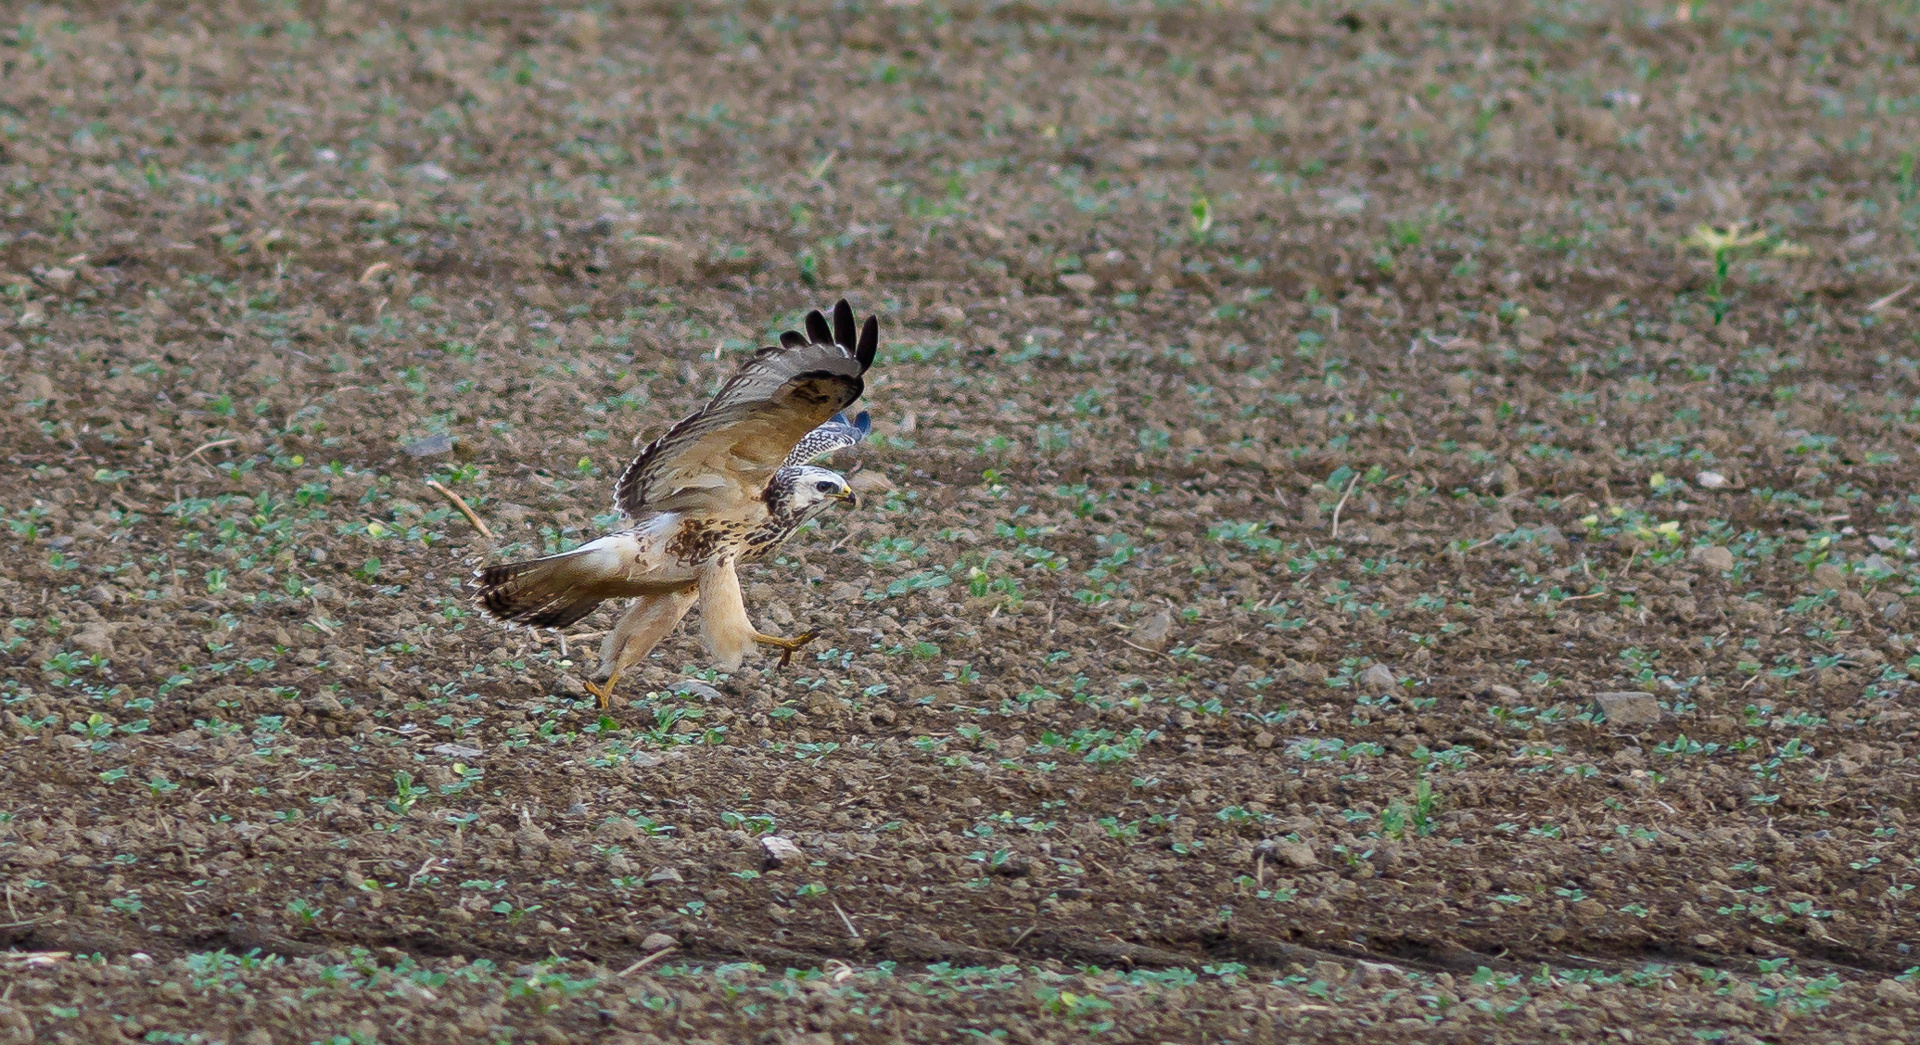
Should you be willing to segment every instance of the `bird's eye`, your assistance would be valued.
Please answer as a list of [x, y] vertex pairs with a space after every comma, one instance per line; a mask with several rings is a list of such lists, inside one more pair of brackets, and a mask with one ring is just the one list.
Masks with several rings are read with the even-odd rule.
[[819, 492], [828, 493], [832, 492], [836, 488], [832, 482], [823, 480], [816, 483], [816, 488]]

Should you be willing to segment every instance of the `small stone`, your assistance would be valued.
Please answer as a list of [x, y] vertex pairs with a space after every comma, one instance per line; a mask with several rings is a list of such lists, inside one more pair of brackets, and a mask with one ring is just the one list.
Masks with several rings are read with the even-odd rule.
[[771, 867], [780, 867], [804, 858], [804, 854], [800, 847], [788, 839], [778, 836], [768, 835], [760, 838], [760, 843], [766, 854], [766, 864]]
[[1893, 564], [1881, 554], [1872, 554], [1860, 561], [1856, 567], [1859, 571], [1889, 574], [1895, 571]]
[[1076, 272], [1060, 275], [1059, 280], [1060, 284], [1068, 289], [1081, 294], [1091, 294], [1097, 287], [1097, 281], [1094, 276], [1083, 272]]
[[1172, 614], [1164, 609], [1134, 624], [1131, 633], [1131, 641], [1136, 645], [1155, 652], [1163, 651], [1168, 643], [1173, 622]]
[[1492, 684], [1488, 690], [1489, 697], [1504, 702], [1518, 702], [1522, 697], [1521, 691], [1511, 686], [1503, 684]]
[[1705, 489], [1717, 489], [1725, 486], [1729, 483], [1727, 477], [1720, 473], [1712, 471], [1701, 471], [1696, 476], [1696, 484]]
[[936, 324], [943, 329], [949, 329], [961, 326], [966, 322], [966, 314], [964, 310], [957, 306], [950, 304], [944, 304], [933, 309], [932, 316]]
[[683, 877], [675, 868], [665, 867], [652, 872], [645, 880], [650, 884], [679, 883], [684, 881]]
[[1707, 545], [1694, 548], [1689, 555], [1694, 561], [1712, 570], [1724, 572], [1734, 568], [1735, 560], [1732, 552], [1723, 546]]
[[1391, 692], [1398, 687], [1399, 681], [1391, 668], [1386, 665], [1376, 663], [1365, 670], [1361, 675], [1359, 680], [1362, 686], [1372, 693], [1379, 694]]
[[1717, 936], [1706, 933], [1695, 934], [1691, 939], [1694, 945], [1705, 949], [1717, 948], [1721, 943]]
[[435, 456], [451, 452], [455, 443], [454, 437], [446, 434], [439, 434], [425, 437], [403, 445], [402, 449], [407, 454], [414, 457], [424, 457]]
[[1652, 725], [1661, 721], [1662, 711], [1654, 694], [1638, 691], [1596, 692], [1594, 699], [1608, 724], [1620, 726]]
[[1881, 613], [1884, 619], [1890, 622], [1901, 620], [1906, 615], [1907, 609], [1903, 602], [1895, 601], [1889, 603], [1882, 608]]
[[1832, 563], [1822, 563], [1814, 568], [1812, 572], [1813, 583], [1820, 589], [1839, 591], [1847, 588], [1847, 580], [1845, 572]]
[[442, 743], [430, 749], [432, 753], [456, 759], [481, 758], [484, 753], [481, 749], [453, 743]]
[[706, 683], [692, 679], [683, 679], [673, 684], [671, 688], [676, 694], [695, 696], [707, 701], [719, 701], [724, 699], [724, 694], [714, 687]]
[[661, 932], [656, 932], [647, 936], [642, 942], [642, 948], [650, 953], [662, 951], [678, 945], [678, 940], [669, 934]]

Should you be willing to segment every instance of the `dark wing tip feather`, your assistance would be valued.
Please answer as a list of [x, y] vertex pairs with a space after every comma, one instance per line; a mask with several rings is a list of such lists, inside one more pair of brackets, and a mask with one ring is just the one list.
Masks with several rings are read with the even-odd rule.
[[877, 317], [869, 315], [859, 336], [855, 354], [863, 371], [872, 365], [877, 352], [878, 334]]
[[856, 331], [855, 318], [850, 305], [844, 298], [837, 302], [833, 309], [834, 343], [850, 351], [856, 349]]
[[807, 313], [804, 323], [809, 340], [814, 344], [832, 344], [832, 332], [824, 316], [817, 310], [812, 310]]
[[796, 331], [789, 330], [781, 333], [779, 338], [781, 346], [787, 348], [803, 347], [809, 343], [806, 336]]
[[[851, 426], [860, 432], [863, 438], [871, 432], [871, 419], [868, 411], [862, 410], [852, 422]], [[839, 415], [842, 419], [844, 424], [844, 415]]]

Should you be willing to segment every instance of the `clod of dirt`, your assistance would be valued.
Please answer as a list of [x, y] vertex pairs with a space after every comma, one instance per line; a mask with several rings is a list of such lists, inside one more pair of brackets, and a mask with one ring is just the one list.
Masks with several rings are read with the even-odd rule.
[[114, 645], [110, 629], [104, 623], [96, 622], [85, 626], [75, 633], [71, 640], [72, 645], [81, 651], [109, 658], [114, 655]]
[[1875, 995], [1884, 1000], [1899, 1004], [1913, 1004], [1919, 996], [1912, 988], [1896, 979], [1888, 978], [1880, 981], [1875, 988]]
[[760, 844], [766, 852], [766, 863], [768, 867], [780, 867], [804, 858], [804, 854], [798, 845], [783, 837], [769, 835], [761, 837]]
[[1386, 985], [1390, 986], [1403, 985], [1406, 981], [1405, 972], [1397, 966], [1389, 964], [1363, 961], [1358, 961], [1355, 966], [1354, 977], [1361, 984], [1367, 986]]
[[641, 945], [644, 950], [650, 953], [661, 951], [676, 946], [679, 941], [674, 937], [664, 932], [655, 932], [644, 938]]
[[1639, 691], [1599, 692], [1593, 698], [1609, 724], [1620, 726], [1635, 726], [1656, 724], [1661, 720], [1662, 710], [1653, 694]]
[[1390, 692], [1398, 686], [1399, 682], [1392, 669], [1385, 664], [1373, 664], [1360, 675], [1360, 682], [1368, 691], [1376, 694]]
[[1831, 563], [1823, 563], [1812, 570], [1812, 578], [1815, 585], [1820, 589], [1842, 591], [1848, 587], [1847, 576], [1843, 570]]
[[1162, 610], [1135, 624], [1131, 632], [1131, 641], [1140, 647], [1157, 652], [1165, 649], [1168, 643], [1172, 626], [1172, 617], [1169, 611]]
[[1312, 847], [1307, 843], [1290, 839], [1273, 839], [1262, 843], [1256, 850], [1257, 854], [1264, 855], [1281, 865], [1294, 868], [1306, 868], [1318, 865], [1317, 857]]
[[50, 400], [54, 393], [54, 384], [48, 375], [36, 372], [22, 375], [16, 388], [15, 400], [22, 403]]

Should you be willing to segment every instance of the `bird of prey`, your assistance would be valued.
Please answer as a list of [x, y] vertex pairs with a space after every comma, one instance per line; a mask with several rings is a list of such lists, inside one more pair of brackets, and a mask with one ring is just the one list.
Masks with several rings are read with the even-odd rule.
[[877, 319], [869, 316], [858, 330], [851, 307], [843, 299], [833, 309], [831, 322], [817, 310], [805, 315], [805, 333], [790, 331], [746, 361], [706, 406], [679, 421], [645, 447], [619, 476], [613, 502], [631, 525], [562, 554], [478, 569], [479, 603], [488, 615], [504, 623], [562, 629], [589, 614], [604, 600], [629, 596], [635, 600], [605, 639], [598, 668], [605, 681], [587, 684], [605, 710], [619, 676], [665, 637], [696, 602], [701, 606], [701, 639], [713, 661], [724, 670], [736, 670], [755, 643], [782, 649], [782, 665], [816, 633], [784, 638], [760, 633], [747, 616], [736, 571], [738, 563], [760, 559], [832, 503], [858, 504], [845, 477], [810, 461], [861, 441], [871, 428], [865, 411], [850, 423], [842, 412], [859, 398], [879, 343]]

